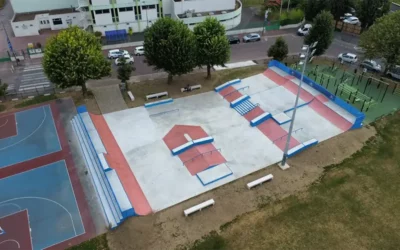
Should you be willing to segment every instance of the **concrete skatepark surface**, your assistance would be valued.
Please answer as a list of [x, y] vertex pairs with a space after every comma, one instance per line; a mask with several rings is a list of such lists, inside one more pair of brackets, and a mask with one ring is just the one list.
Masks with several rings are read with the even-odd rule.
[[[292, 111], [286, 111], [293, 108], [295, 97], [294, 90], [300, 81], [273, 66], [268, 73], [260, 74], [243, 79], [240, 83], [230, 86], [229, 91], [233, 90], [236, 92], [224, 97], [223, 93], [209, 92], [177, 99], [170, 103], [148, 108], [141, 107], [105, 114], [104, 118], [131, 170], [152, 211], [156, 212], [174, 205], [195, 196], [278, 162], [282, 158], [284, 144], [290, 123], [278, 125], [271, 119], [257, 127], [250, 127], [248, 116], [252, 111], [243, 116], [230, 107], [229, 102], [241, 95], [249, 95], [252, 102], [258, 105], [259, 113], [267, 111], [273, 115], [285, 112], [287, 116], [292, 117]], [[310, 139], [325, 140], [350, 129], [331, 122], [331, 118], [320, 111], [322, 104], [326, 106], [346, 123], [354, 122], [355, 118], [349, 113], [328, 99], [320, 97], [321, 93], [314, 89], [304, 84], [299, 105], [305, 105], [298, 108], [291, 148]], [[198, 127], [204, 131], [204, 135], [213, 137], [212, 148], [217, 149], [226, 162], [215, 169], [207, 169], [199, 173], [189, 169], [180, 157], [172, 155], [171, 150], [163, 139], [167, 135], [177, 126], [182, 128], [187, 127]], [[264, 130], [271, 130], [279, 125], [280, 135], [269, 136]], [[314, 99], [318, 100], [317, 109], [307, 103], [313, 103]], [[208, 156], [199, 155], [200, 158]]]

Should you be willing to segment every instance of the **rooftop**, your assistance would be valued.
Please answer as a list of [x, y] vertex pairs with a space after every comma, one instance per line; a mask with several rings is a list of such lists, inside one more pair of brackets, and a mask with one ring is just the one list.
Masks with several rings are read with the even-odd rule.
[[27, 21], [34, 20], [36, 15], [45, 14], [54, 15], [72, 13], [76, 12], [78, 11], [74, 9], [76, 8], [63, 8], [65, 9], [60, 9], [46, 10], [34, 12], [22, 13], [16, 13], [14, 18], [13, 22]]

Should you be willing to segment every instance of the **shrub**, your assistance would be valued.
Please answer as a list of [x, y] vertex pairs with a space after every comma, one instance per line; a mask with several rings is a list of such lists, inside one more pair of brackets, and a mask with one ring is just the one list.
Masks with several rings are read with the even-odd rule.
[[1, 104], [0, 105], [0, 112], [2, 112], [6, 110], [6, 106]]
[[96, 31], [95, 30], [94, 35], [99, 38], [102, 37], [102, 33], [100, 31]]
[[56, 96], [52, 94], [53, 95], [46, 96], [40, 95], [42, 96], [37, 96], [32, 99], [27, 100], [15, 105], [14, 107], [17, 108], [21, 108], [33, 105], [38, 104], [45, 102], [47, 102], [58, 98]]
[[280, 22], [281, 26], [283, 26], [291, 24], [296, 24], [301, 22], [304, 18], [304, 12], [300, 9], [293, 9], [288, 12], [282, 12], [282, 14], [280, 18]]

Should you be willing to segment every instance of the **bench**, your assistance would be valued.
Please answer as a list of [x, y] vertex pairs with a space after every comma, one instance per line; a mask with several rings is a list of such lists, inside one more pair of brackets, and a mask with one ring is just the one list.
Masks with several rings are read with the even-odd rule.
[[[192, 85], [194, 86], [189, 86], [189, 90], [190, 91], [194, 90], [201, 89], [201, 85]], [[187, 92], [188, 90], [187, 88], [181, 88], [181, 92]]]
[[146, 98], [147, 100], [156, 98], [160, 98], [163, 97], [168, 96], [168, 92], [162, 92], [158, 93], [152, 94], [146, 96]]
[[251, 98], [249, 97], [251, 96], [245, 95], [242, 96], [236, 99], [230, 103], [230, 107], [233, 108], [240, 104], [241, 103]]
[[184, 211], [184, 215], [187, 216], [198, 211], [200, 211], [204, 208], [208, 207], [215, 204], [215, 201], [213, 199], [209, 199], [211, 200], [208, 200], [199, 204], [189, 208], [185, 210]]
[[127, 93], [129, 97], [131, 100], [132, 101], [136, 100], [135, 99], [131, 91], [127, 91]]
[[273, 179], [273, 175], [271, 174], [269, 174], [265, 176], [251, 182], [247, 184], [248, 189], [250, 189], [258, 185], [260, 185], [265, 182], [269, 181]]
[[258, 125], [260, 124], [271, 117], [271, 114], [267, 112], [264, 113], [256, 117], [250, 121], [250, 125], [253, 127]]

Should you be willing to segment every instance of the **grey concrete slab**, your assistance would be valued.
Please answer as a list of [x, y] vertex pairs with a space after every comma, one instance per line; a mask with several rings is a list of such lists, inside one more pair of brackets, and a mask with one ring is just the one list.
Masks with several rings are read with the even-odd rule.
[[272, 67], [268, 68], [274, 71], [278, 74], [284, 77], [285, 76], [289, 75], [289, 74], [278, 68], [274, 66]]
[[[311, 94], [311, 95], [316, 96], [320, 95], [322, 93], [320, 92], [307, 84], [303, 82], [302, 86], [302, 90], [303, 89]], [[293, 82], [297, 85], [301, 84], [300, 83], [300, 80], [296, 78], [291, 80]]]
[[128, 108], [122, 96], [119, 85], [110, 85], [108, 86], [98, 87], [92, 88], [92, 91], [95, 96], [95, 98], [100, 109], [103, 114], [109, 113], [126, 109]]
[[237, 89], [243, 88], [248, 86], [249, 88], [246, 89], [242, 91], [241, 92], [246, 94], [250, 96], [267, 90], [273, 88], [280, 86], [278, 85], [268, 78], [266, 77], [261, 73], [253, 76], [242, 79], [240, 83], [233, 86]]

